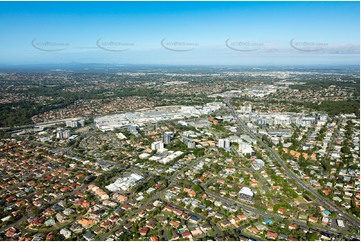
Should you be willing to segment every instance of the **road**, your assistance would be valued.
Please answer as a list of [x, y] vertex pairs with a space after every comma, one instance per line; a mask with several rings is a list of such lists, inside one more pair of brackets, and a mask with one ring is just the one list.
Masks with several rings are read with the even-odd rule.
[[[168, 188], [169, 187], [173, 186], [175, 184], [177, 175], [181, 174], [184, 171], [193, 165], [197, 162], [199, 162], [196, 160], [192, 162], [191, 162], [186, 166], [174, 172], [174, 173], [171, 177], [167, 178], [171, 181], [168, 186], [159, 191], [153, 196], [146, 201], [137, 209], [131, 212], [124, 218], [122, 222], [121, 222], [106, 233], [99, 236], [99, 240], [104, 241], [108, 238], [118, 230], [123, 227], [123, 226], [127, 221], [133, 217], [139, 212], [144, 209], [152, 202], [159, 199], [160, 200], [162, 194], [166, 192]], [[144, 172], [136, 168], [130, 168], [134, 171], [137, 171]]]
[[[219, 195], [209, 191], [203, 187], [202, 187], [207, 195], [215, 198], [220, 201], [221, 201], [226, 204], [231, 205], [237, 204], [238, 207], [244, 210], [246, 210], [258, 215], [261, 217], [271, 219], [283, 220], [285, 218], [283, 217], [275, 214], [271, 214], [260, 210], [251, 206], [245, 204], [228, 198], [223, 197]], [[323, 232], [336, 235], [340, 235], [342, 233], [335, 231], [331, 231], [330, 229], [319, 227], [321, 226], [313, 225], [311, 229], [315, 230], [316, 231]], [[309, 227], [306, 222], [301, 221], [293, 219], [291, 219], [290, 222], [305, 227]]]
[[[48, 205], [44, 207], [42, 211], [46, 211], [45, 210], [50, 208], [54, 205], [60, 201], [64, 199], [65, 196], [71, 196], [78, 192], [82, 191], [90, 184], [83, 184], [83, 185], [75, 189], [71, 192], [60, 197], [55, 199], [56, 200], [52, 202]], [[3, 232], [12, 227], [16, 227], [24, 221], [32, 216], [32, 214], [28, 213], [24, 215], [24, 216], [13, 223], [11, 224], [0, 228], [0, 233]]]
[[29, 128], [34, 128], [42, 126], [55, 125], [53, 124], [63, 123], [67, 121], [72, 121], [84, 118], [82, 117], [77, 117], [73, 118], [69, 118], [52, 121], [47, 122], [39, 123], [32, 124], [19, 126], [9, 127], [0, 127], [0, 130], [7, 130], [12, 129], [17, 130]]
[[[250, 169], [260, 183], [261, 183], [263, 191], [265, 191], [267, 193], [272, 194], [269, 189], [268, 184], [268, 183], [264, 178], [264, 177], [259, 174], [253, 167], [252, 165]], [[231, 148], [234, 153], [239, 157], [240, 157], [240, 156], [237, 150], [232, 146]]]
[[142, 205], [137, 209], [129, 213], [128, 214], [119, 224], [115, 226], [106, 233], [99, 236], [99, 240], [101, 241], [105, 241], [108, 237], [112, 235], [118, 230], [122, 228], [123, 228], [124, 224], [128, 222], [128, 220], [132, 218], [139, 212], [143, 210], [152, 202], [160, 198], [161, 194], [167, 189], [165, 188], [155, 194], [151, 199], [149, 199]]
[[[170, 202], [163, 199], [160, 199], [165, 203], [166, 203], [171, 206], [178, 209], [182, 210], [186, 212], [190, 215], [193, 215], [200, 218], [204, 221], [208, 219], [202, 215], [199, 214], [194, 212], [193, 211], [186, 208], [182, 207]], [[221, 231], [218, 227], [213, 221], [209, 221], [210, 224], [215, 231], [218, 237], [219, 236], [221, 235]]]
[[279, 165], [283, 168], [287, 176], [292, 179], [303, 189], [307, 191], [313, 195], [318, 201], [322, 205], [327, 208], [331, 211], [335, 211], [341, 217], [354, 227], [360, 231], [360, 221], [355, 218], [351, 216], [335, 205], [327, 199], [322, 196], [312, 189], [309, 185], [304, 182], [288, 168], [284, 161], [280, 158], [276, 152], [267, 145], [257, 136], [251, 131], [249, 129], [238, 117], [228, 99], [224, 99], [225, 104], [227, 105], [228, 109], [237, 122], [237, 123], [244, 133], [248, 135], [252, 138], [256, 140], [260, 146], [269, 152], [273, 159], [277, 161]]
[[328, 146], [327, 153], [325, 157], [326, 162], [327, 161], [329, 157], [334, 143], [336, 138], [337, 138], [339, 130], [339, 127], [341, 122], [341, 118], [337, 121], [336, 126], [335, 130], [336, 129], [333, 133], [331, 141]]

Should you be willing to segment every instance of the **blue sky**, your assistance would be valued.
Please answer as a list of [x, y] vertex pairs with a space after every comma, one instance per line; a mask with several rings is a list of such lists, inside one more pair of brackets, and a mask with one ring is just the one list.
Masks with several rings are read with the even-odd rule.
[[360, 9], [359, 2], [54, 2], [0, 2], [0, 64], [53, 63], [82, 62], [89, 63], [149, 64], [252, 65], [280, 65], [329, 64], [359, 64]]

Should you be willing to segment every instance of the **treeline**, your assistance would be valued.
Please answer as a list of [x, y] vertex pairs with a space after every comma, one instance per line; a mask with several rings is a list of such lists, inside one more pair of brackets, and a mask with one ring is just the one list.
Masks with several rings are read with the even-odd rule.
[[111, 183], [113, 178], [114, 177], [119, 174], [120, 174], [120, 170], [116, 168], [114, 168], [110, 170], [105, 172], [100, 175], [94, 180], [94, 184], [98, 186], [103, 188]]
[[37, 104], [34, 102], [24, 100], [19, 102], [13, 103], [4, 104], [0, 105], [0, 126], [5, 127], [10, 127], [23, 125], [32, 124], [31, 116], [55, 109], [65, 107], [70, 104], [68, 100], [63, 100], [53, 101], [46, 105]]
[[301, 81], [306, 83], [302, 85], [297, 84], [288, 86], [292, 89], [304, 90], [311, 89], [315, 90], [316, 89], [321, 89], [327, 88], [331, 85], [333, 85], [339, 87], [345, 87], [356, 88], [356, 90], [359, 90], [360, 85], [360, 81], [359, 79], [350, 77], [351, 78], [347, 78], [347, 80], [351, 80], [355, 82], [345, 81], [337, 81], [333, 79], [327, 80], [303, 80]]
[[318, 111], [322, 111], [332, 116], [342, 114], [348, 114], [355, 113], [358, 119], [359, 117], [360, 119], [360, 107], [359, 100], [347, 100], [345, 101], [323, 101], [319, 104], [317, 103], [307, 102], [303, 103], [304, 106], [311, 109]]
[[160, 91], [158, 90], [147, 88], [119, 88], [121, 89], [114, 90], [114, 96], [119, 97], [139, 96], [150, 97], [158, 96], [160, 93]]
[[[105, 98], [103, 93], [110, 90], [102, 89], [98, 89], [85, 92], [77, 92], [77, 93], [62, 91], [60, 87], [52, 88], [45, 87], [43, 88], [36, 88], [25, 91], [27, 95], [36, 96], [49, 96], [56, 99], [43, 105], [30, 101], [23, 100], [15, 103], [1, 104], [0, 107], [0, 126], [5, 127], [9, 127], [32, 124], [31, 117], [38, 114], [49, 111], [64, 108], [74, 103], [78, 100], [101, 99]], [[122, 88], [114, 91], [113, 97], [124, 97], [135, 96], [154, 97], [159, 95], [159, 91], [151, 89], [141, 88]]]

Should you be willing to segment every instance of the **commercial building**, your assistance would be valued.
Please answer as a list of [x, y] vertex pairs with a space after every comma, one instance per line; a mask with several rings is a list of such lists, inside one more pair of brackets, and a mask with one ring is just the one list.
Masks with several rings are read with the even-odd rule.
[[163, 143], [165, 144], [169, 144], [174, 137], [174, 133], [172, 132], [168, 132], [170, 131], [166, 132], [163, 134]]
[[181, 151], [175, 151], [177, 152], [171, 151], [165, 149], [160, 153], [156, 154], [149, 158], [150, 161], [155, 161], [164, 164], [166, 164], [172, 161], [176, 158], [183, 154], [183, 152]]
[[143, 176], [139, 175], [135, 173], [133, 173], [128, 176], [120, 178], [119, 178], [113, 183], [105, 187], [106, 188], [110, 191], [113, 192], [119, 191], [120, 190], [127, 191], [132, 187], [144, 179]]
[[186, 137], [182, 137], [182, 141], [186, 146], [187, 144], [187, 148], [191, 149], [195, 148], [195, 141], [193, 139]]
[[153, 150], [157, 150], [165, 148], [164, 147], [164, 143], [160, 141], [155, 141], [157, 142], [153, 142], [151, 145], [151, 149]]
[[244, 155], [253, 155], [254, 153], [254, 149], [253, 151], [252, 145], [249, 144], [245, 142], [241, 142], [240, 144], [239, 142], [239, 151]]
[[224, 104], [220, 102], [215, 102], [209, 103], [203, 106], [171, 106], [157, 107], [153, 109], [149, 110], [145, 110], [132, 112], [128, 112], [120, 114], [109, 115], [95, 118], [94, 122], [97, 127], [102, 131], [111, 131], [115, 129], [131, 125], [135, 125], [142, 126], [148, 123], [155, 123], [163, 121], [188, 118], [193, 117], [198, 117], [202, 115], [208, 115], [224, 106]]
[[230, 147], [230, 140], [228, 139], [219, 139], [218, 142], [218, 147], [220, 148], [229, 149]]
[[71, 130], [66, 130], [60, 129], [62, 130], [58, 130], [56, 134], [56, 137], [59, 139], [65, 139], [69, 138], [71, 134], [70, 131]]
[[85, 125], [85, 120], [83, 119], [79, 120], [71, 121], [66, 121], [66, 127], [71, 127], [75, 128], [82, 127]]

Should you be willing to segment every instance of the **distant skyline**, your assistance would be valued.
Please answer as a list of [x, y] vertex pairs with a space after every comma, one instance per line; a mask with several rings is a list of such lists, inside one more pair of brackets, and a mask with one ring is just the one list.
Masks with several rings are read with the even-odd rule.
[[50, 2], [0, 2], [0, 64], [30, 64], [78, 62], [86, 63], [141, 64], [198, 65], [359, 65], [360, 51], [360, 2]]

